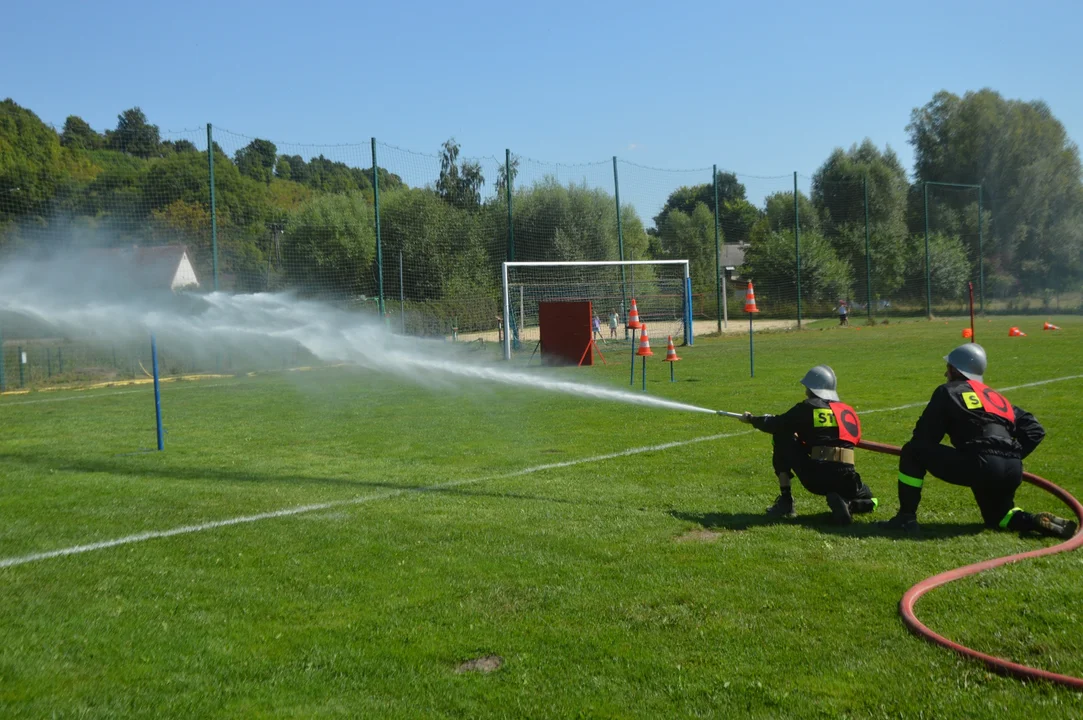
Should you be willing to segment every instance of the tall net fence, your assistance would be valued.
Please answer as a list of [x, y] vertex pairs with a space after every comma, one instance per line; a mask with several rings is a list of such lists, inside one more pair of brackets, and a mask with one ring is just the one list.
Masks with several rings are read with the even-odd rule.
[[[883, 249], [901, 239], [892, 235], [893, 230], [878, 218], [869, 218], [866, 202], [867, 189], [864, 181], [842, 180], [826, 180], [813, 178], [811, 204], [815, 210], [803, 235], [803, 263], [807, 283], [813, 285], [813, 293], [809, 298], [809, 313], [816, 316], [837, 314], [839, 305], [844, 304], [855, 319], [862, 316], [869, 318], [881, 315], [890, 307], [890, 299], [897, 288], [891, 278], [896, 269], [885, 253], [874, 252], [872, 248]], [[896, 235], [905, 228], [893, 228]]]
[[969, 290], [973, 284], [976, 309], [980, 309], [984, 299], [982, 291], [978, 208], [979, 192], [977, 187], [964, 187], [931, 182], [912, 187], [908, 223], [910, 230], [906, 245], [906, 267], [895, 310], [901, 314], [915, 314], [924, 309], [934, 315], [957, 315], [969, 312]]
[[[648, 167], [618, 159], [616, 169], [622, 207], [621, 220], [626, 260], [641, 260], [651, 258], [670, 260], [688, 260], [692, 285], [694, 317], [710, 317], [715, 303], [715, 238], [712, 200], [701, 192], [702, 188], [710, 186], [711, 169], [667, 170]], [[668, 316], [674, 310], [665, 299], [673, 295], [671, 290], [653, 297], [647, 287], [658, 280], [658, 269], [652, 266], [629, 266], [628, 271], [628, 294], [637, 299], [639, 312], [644, 318], [657, 311]]]
[[[592, 261], [689, 260], [695, 334], [724, 329], [730, 317], [741, 315], [748, 281], [754, 282], [760, 319], [797, 323], [833, 317], [844, 304], [853, 320], [965, 313], [972, 282], [977, 308], [990, 312], [1079, 311], [1083, 260], [1062, 237], [1080, 229], [1036, 218], [1012, 223], [1012, 199], [983, 197], [977, 184], [923, 183], [841, 162], [837, 172], [764, 177], [708, 166], [684, 170], [656, 169], [618, 158], [576, 164], [544, 162], [505, 151], [467, 156], [453, 140], [424, 153], [374, 141], [342, 145], [306, 145], [271, 141], [217, 127], [161, 132], [134, 109], [121, 115], [116, 129], [100, 133], [70, 117], [62, 128], [48, 126], [8, 100], [0, 105], [9, 149], [0, 171], [0, 264], [66, 257], [76, 266], [110, 265], [147, 288], [192, 292], [286, 292], [382, 319], [394, 333], [451, 339], [497, 340], [503, 323], [501, 264], [506, 261]], [[137, 377], [136, 351], [84, 351], [20, 324], [0, 310], [2, 364], [7, 383], [30, 366], [34, 381], [67, 376], [75, 363]], [[657, 292], [660, 280], [653, 266], [626, 266], [622, 278], [588, 283], [592, 302], [604, 321], [616, 313], [623, 337], [631, 299]], [[194, 359], [174, 363], [186, 372], [224, 368]], [[550, 287], [544, 293], [582, 295], [584, 289]], [[515, 321], [526, 336], [530, 321], [522, 307]]]

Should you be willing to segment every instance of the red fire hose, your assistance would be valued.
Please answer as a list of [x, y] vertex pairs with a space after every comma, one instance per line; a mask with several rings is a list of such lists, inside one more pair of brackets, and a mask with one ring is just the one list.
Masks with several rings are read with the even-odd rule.
[[[1051, 546], [976, 563], [941, 573], [921, 581], [905, 592], [900, 602], [900, 613], [904, 623], [912, 632], [929, 641], [981, 662], [996, 672], [1024, 679], [1048, 681], [1075, 689], [1083, 689], [1083, 679], [1033, 668], [979, 652], [956, 643], [932, 631], [916, 618], [913, 605], [927, 592], [955, 580], [987, 570], [1022, 560], [1074, 550], [1083, 545], [1083, 531], [1064, 542]], [[1025, 480], [1059, 498], [1072, 509], [1083, 525], [1083, 505], [1065, 490], [1045, 479], [1030, 473], [1024, 473]], [[900, 455], [901, 449], [891, 445], [862, 440], [857, 447], [875, 452], [896, 455]]]

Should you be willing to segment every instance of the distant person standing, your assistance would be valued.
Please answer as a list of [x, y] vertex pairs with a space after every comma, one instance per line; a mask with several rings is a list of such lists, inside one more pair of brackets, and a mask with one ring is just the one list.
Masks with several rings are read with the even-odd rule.
[[592, 340], [596, 335], [596, 338], [605, 342], [601, 332], [601, 325], [600, 320], [597, 314], [595, 313], [592, 319]]
[[616, 310], [612, 310], [609, 316], [608, 322], [610, 333], [610, 338], [617, 338], [617, 332], [619, 317]]
[[840, 299], [838, 302], [837, 314], [838, 312], [840, 326], [848, 326], [848, 307], [845, 301]]

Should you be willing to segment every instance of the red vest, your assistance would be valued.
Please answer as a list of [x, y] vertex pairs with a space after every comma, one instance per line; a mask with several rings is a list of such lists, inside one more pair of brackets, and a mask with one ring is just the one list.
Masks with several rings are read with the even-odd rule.
[[[985, 412], [1000, 417], [1014, 424], [1015, 420], [1014, 410], [1007, 398], [991, 388], [976, 380], [967, 380], [977, 398], [981, 408]], [[972, 402], [966, 396], [970, 393], [964, 393], [964, 402], [971, 411], [978, 409], [971, 406]]]
[[852, 443], [856, 445], [860, 442], [861, 432], [860, 422], [856, 413], [852, 407], [841, 402], [829, 402], [829, 406], [836, 420], [838, 428], [840, 440]]

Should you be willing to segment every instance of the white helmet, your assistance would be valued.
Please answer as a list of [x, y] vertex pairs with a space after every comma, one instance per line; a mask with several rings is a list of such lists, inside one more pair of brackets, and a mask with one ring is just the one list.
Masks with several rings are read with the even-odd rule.
[[800, 382], [804, 386], [817, 397], [830, 401], [839, 401], [839, 397], [836, 391], [837, 383], [834, 371], [828, 365], [818, 365], [809, 370]]
[[967, 343], [953, 350], [943, 359], [966, 378], [982, 382], [984, 373], [987, 367], [987, 358], [984, 349], [976, 343]]

